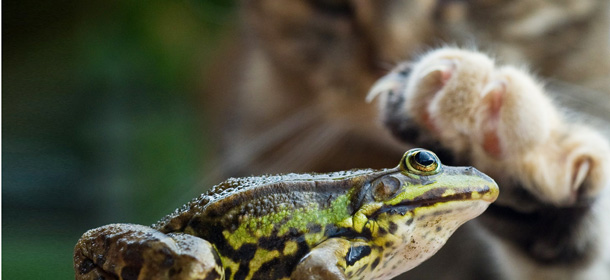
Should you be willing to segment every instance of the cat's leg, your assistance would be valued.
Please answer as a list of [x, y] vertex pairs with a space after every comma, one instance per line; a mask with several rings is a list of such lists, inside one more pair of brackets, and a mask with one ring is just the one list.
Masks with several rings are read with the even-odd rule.
[[387, 127], [399, 137], [417, 145], [443, 149], [449, 152], [455, 163], [473, 165], [497, 180], [502, 190], [499, 199], [481, 219], [494, 234], [534, 264], [566, 266], [583, 266], [595, 260], [600, 251], [601, 221], [595, 214], [596, 200], [608, 182], [610, 171], [610, 149], [607, 141], [599, 133], [585, 125], [568, 122], [545, 93], [543, 86], [524, 70], [510, 66], [499, 66], [488, 56], [476, 52], [444, 47], [429, 53], [414, 63], [402, 65], [379, 82], [372, 90], [372, 96], [381, 94], [382, 117]]

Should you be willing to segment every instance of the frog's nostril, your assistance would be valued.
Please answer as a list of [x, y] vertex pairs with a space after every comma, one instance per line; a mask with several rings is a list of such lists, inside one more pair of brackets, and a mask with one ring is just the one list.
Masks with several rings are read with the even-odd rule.
[[486, 174], [480, 171], [474, 167], [470, 166], [469, 167], [465, 167], [465, 171], [464, 172], [465, 174], [474, 176], [482, 178], [490, 182], [496, 183], [495, 182], [491, 177], [490, 177]]

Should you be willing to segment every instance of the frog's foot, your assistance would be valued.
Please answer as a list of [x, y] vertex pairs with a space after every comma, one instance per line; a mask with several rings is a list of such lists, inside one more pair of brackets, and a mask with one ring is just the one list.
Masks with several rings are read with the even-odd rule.
[[200, 238], [184, 234], [164, 234], [146, 226], [125, 224], [112, 224], [87, 231], [76, 244], [74, 255], [74, 264], [76, 279], [170, 279], [174, 280], [183, 279], [221, 279], [223, 272], [222, 265], [219, 258], [210, 243]]
[[[541, 246], [535, 241], [519, 241], [528, 243], [530, 253], [548, 259], [559, 258], [565, 248], [584, 250], [583, 242], [573, 245], [581, 248], [573, 248], [565, 238], [575, 238], [583, 233], [579, 230], [567, 230], [563, 233], [552, 235], [558, 240], [551, 240], [542, 233], [578, 226], [589, 211], [584, 210], [608, 183], [610, 150], [607, 140], [598, 133], [583, 125], [567, 122], [546, 94], [544, 88], [529, 74], [521, 69], [509, 66], [497, 66], [493, 60], [481, 53], [450, 48], [443, 48], [429, 53], [413, 64], [399, 66], [395, 71], [384, 78], [374, 87], [372, 95], [381, 95], [382, 116], [386, 125], [399, 137], [414, 144], [434, 149], [448, 149], [459, 164], [473, 165], [497, 180], [502, 190], [495, 207], [502, 206], [502, 214], [512, 213], [517, 214], [545, 212], [545, 221], [552, 216], [557, 218], [557, 222], [541, 223], [546, 229], [539, 232]], [[572, 220], [559, 219], [559, 210], [575, 209], [564, 213]], [[547, 248], [554, 245], [566, 247], [558, 249]], [[567, 225], [558, 229], [559, 220]], [[568, 250], [575, 257], [580, 255]], [[556, 237], [562, 234], [571, 236]]]
[[[373, 269], [367, 266], [374, 261], [371, 260], [371, 250], [369, 245], [364, 242], [358, 240], [352, 241], [340, 238], [331, 238], [314, 247], [310, 253], [303, 257], [291, 275], [291, 279], [296, 280], [327, 280], [364, 279], [367, 274]], [[365, 248], [369, 250], [361, 249]]]

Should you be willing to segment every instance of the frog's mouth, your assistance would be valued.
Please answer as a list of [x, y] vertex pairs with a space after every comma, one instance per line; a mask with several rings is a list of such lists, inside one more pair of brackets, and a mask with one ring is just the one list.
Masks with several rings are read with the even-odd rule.
[[549, 265], [572, 265], [585, 263], [591, 260], [596, 247], [590, 240], [595, 240], [582, 235], [595, 234], [595, 229], [585, 228], [591, 212], [591, 205], [581, 205], [570, 207], [557, 207], [540, 203], [534, 211], [521, 212], [513, 208], [496, 203], [491, 205], [485, 213], [481, 216], [480, 221], [490, 232], [520, 248], [525, 254], [540, 264]]
[[437, 204], [454, 201], [463, 201], [486, 200], [482, 198], [488, 193], [492, 191], [488, 185], [484, 185], [483, 187], [471, 188], [467, 188], [463, 191], [448, 195], [443, 196], [449, 188], [436, 188], [428, 191], [412, 199], [404, 200], [394, 205], [384, 205], [372, 214], [370, 218], [374, 220], [378, 216], [384, 213], [405, 215], [405, 214], [418, 208], [422, 208], [431, 207]]

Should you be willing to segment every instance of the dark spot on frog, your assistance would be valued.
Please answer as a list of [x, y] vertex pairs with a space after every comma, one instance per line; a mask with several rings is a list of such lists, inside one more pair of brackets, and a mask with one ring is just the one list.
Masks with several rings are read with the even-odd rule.
[[391, 234], [395, 234], [398, 228], [398, 225], [395, 223], [391, 221], [389, 223], [389, 231]]
[[137, 265], [141, 266], [143, 263], [143, 256], [141, 244], [134, 243], [130, 243], [125, 251], [125, 255], [123, 257], [124, 261], [129, 264], [133, 265]]
[[272, 236], [264, 237], [260, 237], [258, 240], [258, 246], [263, 249], [269, 250], [270, 251], [274, 250], [283, 251], [285, 244], [286, 239], [282, 237], [278, 237], [277, 235], [270, 235]]
[[442, 227], [441, 226], [437, 226], [436, 228], [436, 232], [440, 232], [442, 229]]
[[369, 246], [358, 246], [354, 247], [349, 248], [345, 258], [346, 259], [346, 263], [349, 267], [350, 266], [354, 265], [358, 260], [371, 254], [371, 247]]
[[230, 279], [232, 274], [232, 269], [230, 267], [226, 267], [225, 270], [225, 279]]
[[388, 232], [384, 229], [386, 228], [380, 227], [378, 230], [378, 235], [381, 236], [385, 236], [387, 233]]
[[[218, 252], [222, 255], [240, 264], [238, 269], [235, 273], [233, 279], [244, 279], [250, 272], [249, 263], [253, 258], [258, 248], [283, 251], [286, 241], [293, 241], [297, 243], [297, 249], [296, 253], [286, 256], [275, 258], [263, 264], [254, 272], [253, 279], [276, 279], [288, 277], [301, 258], [308, 253], [310, 249], [306, 242], [302, 233], [295, 228], [290, 228], [288, 232], [282, 236], [277, 236], [277, 230], [270, 236], [260, 238], [257, 244], [244, 244], [236, 250], [228, 242], [222, 234], [217, 234], [224, 229], [217, 223], [214, 225], [200, 228], [196, 233], [211, 243], [216, 245]], [[226, 279], [231, 279], [231, 270], [227, 268], [225, 275]]]
[[[300, 236], [302, 237], [292, 240], [297, 242], [297, 249], [296, 253], [289, 255], [275, 258], [269, 261], [262, 264], [255, 272], [252, 279], [279, 279], [289, 277], [301, 259], [311, 250], [305, 241], [304, 237]], [[230, 279], [227, 276], [226, 279]]]
[[371, 269], [373, 270], [377, 267], [380, 262], [380, 257], [377, 257], [373, 262], [371, 265]]
[[159, 252], [159, 253], [164, 255], [165, 257], [162, 263], [161, 264], [162, 267], [169, 267], [173, 266], [174, 262], [174, 259], [170, 250], [169, 249], [164, 247], [165, 248], [160, 249]]
[[385, 247], [388, 248], [394, 245], [395, 244], [391, 241], [387, 241], [385, 244]]
[[174, 276], [175, 275], [179, 274], [182, 270], [182, 268], [177, 268], [173, 267], [169, 270], [169, 274], [170, 278]]
[[371, 239], [372, 235], [371, 229], [369, 227], [365, 227], [365, 229], [364, 227], [361, 233], [361, 236], [367, 239]]
[[283, 274], [282, 268], [286, 268], [281, 266], [282, 262], [282, 259], [276, 257], [271, 260], [266, 262], [261, 265], [255, 273], [254, 277], [252, 278], [257, 279], [276, 279], [281, 278], [280, 274]]
[[79, 269], [79, 273], [81, 274], [85, 274], [90, 272], [95, 266], [95, 265], [92, 260], [87, 258], [80, 264]]
[[122, 279], [127, 280], [137, 280], [141, 269], [141, 266], [126, 266], [128, 267], [124, 267], [121, 271], [121, 275]]
[[340, 228], [333, 224], [327, 224], [324, 230], [324, 235], [329, 238], [336, 237], [345, 237], [349, 239], [355, 239], [359, 238], [370, 239], [372, 238], [372, 234], [370, 228], [365, 227], [361, 233], [356, 232], [353, 228], [349, 228], [341, 227]]
[[208, 226], [196, 227], [191, 225], [201, 225], [206, 224], [199, 218], [195, 218], [190, 221], [189, 227], [195, 232], [195, 235], [203, 238], [213, 244], [215, 244], [217, 249], [220, 254], [236, 262], [249, 262], [253, 258], [257, 248], [257, 244], [243, 244], [240, 248], [236, 249], [232, 247], [221, 233], [224, 228], [217, 223], [208, 224]]
[[439, 216], [451, 213], [454, 211], [452, 210], [444, 210], [440, 211], [436, 211], [431, 214], [433, 216]]
[[[206, 275], [206, 277], [202, 280], [216, 280], [221, 279], [221, 275], [215, 270], [212, 271]], [[228, 277], [227, 278], [228, 280]]]
[[410, 226], [412, 224], [413, 220], [413, 218], [409, 218], [405, 223], [405, 225]]
[[364, 266], [362, 266], [359, 270], [358, 268], [357, 275], [363, 274], [361, 273], [363, 272], [368, 268], [368, 264], [364, 264]]
[[[95, 264], [96, 263], [102, 265], [106, 262], [105, 254], [103, 255], [101, 255], [101, 254], [97, 256]], [[107, 246], [106, 248], [108, 248]]]
[[235, 274], [233, 279], [236, 280], [241, 280], [246, 279], [247, 275], [248, 275], [250, 270], [248, 262], [241, 262], [238, 269]]
[[242, 263], [251, 261], [252, 260], [257, 250], [257, 245], [248, 243], [247, 244], [243, 244], [236, 252], [239, 257], [237, 260], [242, 262]]

